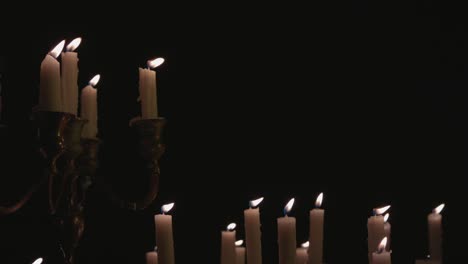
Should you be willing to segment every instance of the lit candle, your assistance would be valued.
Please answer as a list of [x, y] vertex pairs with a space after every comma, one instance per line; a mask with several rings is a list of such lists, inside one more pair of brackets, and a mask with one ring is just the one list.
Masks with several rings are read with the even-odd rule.
[[146, 254], [146, 264], [158, 264], [158, 260], [157, 247], [155, 247], [154, 251], [148, 252]]
[[442, 217], [441, 212], [444, 208], [446, 204], [441, 204], [434, 209], [433, 212], [428, 215], [428, 222], [429, 246], [430, 258], [431, 260], [440, 261], [442, 260]]
[[141, 105], [141, 113], [142, 119], [154, 119], [158, 117], [157, 97], [156, 78], [156, 72], [150, 69], [156, 68], [164, 62], [164, 58], [158, 58], [147, 62], [148, 69], [139, 68], [139, 90]]
[[245, 262], [246, 248], [242, 246], [243, 242], [243, 240], [239, 240], [235, 242], [236, 250], [236, 264], [245, 264]]
[[285, 216], [277, 219], [278, 227], [278, 234], [279, 256], [279, 264], [295, 264], [296, 252], [296, 219], [293, 217], [289, 217], [288, 214], [292, 208], [295, 200], [293, 197], [287, 204], [284, 209]]
[[60, 63], [56, 59], [64, 48], [65, 41], [61, 41], [58, 45], [47, 54], [41, 64], [40, 77], [39, 109], [43, 111], [62, 112], [63, 108], [61, 98]]
[[222, 231], [221, 236], [221, 264], [236, 264], [236, 256], [235, 241], [236, 231], [235, 233], [236, 223], [232, 223], [227, 226], [227, 230], [226, 231]]
[[81, 118], [89, 121], [84, 125], [82, 133], [82, 138], [96, 138], [98, 130], [97, 127], [97, 118], [98, 120], [97, 111], [97, 92], [94, 86], [98, 83], [100, 79], [100, 75], [98, 74], [91, 79], [88, 86], [83, 89], [81, 95]]
[[308, 260], [308, 255], [309, 241], [308, 241], [304, 243], [300, 247], [296, 249], [296, 264], [306, 264]]
[[263, 197], [253, 200], [249, 202], [250, 208], [245, 210], [244, 211], [245, 230], [247, 261], [248, 264], [262, 264], [261, 234], [261, 227], [259, 210], [258, 205], [263, 201]]
[[374, 209], [374, 215], [369, 218], [367, 228], [368, 226], [368, 246], [369, 258], [369, 262], [372, 263], [372, 253], [378, 250], [379, 244], [385, 236], [384, 223], [384, 217], [382, 216], [391, 206], [385, 206], [380, 208]]
[[320, 209], [323, 199], [323, 193], [320, 193], [316, 200], [315, 204], [316, 208], [312, 209], [310, 212], [310, 218], [309, 241], [310, 244], [309, 249], [309, 254], [308, 252], [309, 257], [308, 264], [322, 264], [323, 246], [323, 234], [324, 214], [324, 210]]
[[161, 207], [162, 214], [155, 215], [156, 242], [156, 245], [158, 249], [158, 260], [160, 264], [175, 264], [174, 249], [173, 233], [172, 222], [172, 215], [166, 215], [173, 207], [175, 203], [169, 203], [171, 204], [166, 204]]
[[43, 262], [43, 258], [39, 258], [35, 260], [32, 264], [41, 264]]
[[62, 53], [61, 59], [62, 59], [61, 85], [63, 112], [69, 113], [77, 115], [78, 107], [78, 55], [74, 50], [79, 46], [81, 42], [81, 38], [75, 38], [68, 46], [67, 44], [66, 52]]
[[387, 239], [385, 236], [379, 244], [377, 252], [372, 253], [372, 264], [391, 264], [391, 257], [390, 252], [389, 252], [385, 250], [387, 241]]
[[391, 241], [391, 225], [388, 221], [389, 217], [389, 213], [386, 213], [384, 216], [384, 229], [385, 237], [387, 237], [386, 250], [389, 251], [390, 251]]

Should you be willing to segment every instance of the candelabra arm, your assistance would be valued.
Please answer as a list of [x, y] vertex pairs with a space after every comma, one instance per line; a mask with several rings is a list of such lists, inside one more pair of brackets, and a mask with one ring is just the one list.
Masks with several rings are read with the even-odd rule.
[[8, 206], [0, 206], [0, 217], [3, 216], [15, 213], [17, 211], [23, 207], [30, 199], [35, 192], [39, 190], [42, 184], [46, 181], [47, 177], [43, 177], [41, 181], [37, 183], [30, 187], [30, 188], [22, 198], [12, 205]]

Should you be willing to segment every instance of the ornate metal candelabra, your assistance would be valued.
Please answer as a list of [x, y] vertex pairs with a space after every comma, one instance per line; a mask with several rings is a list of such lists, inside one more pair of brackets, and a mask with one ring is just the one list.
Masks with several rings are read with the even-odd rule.
[[[36, 112], [33, 119], [36, 125], [39, 152], [44, 160], [43, 179], [39, 184], [32, 186], [25, 196], [11, 206], [0, 206], [0, 216], [9, 215], [18, 210], [31, 198], [32, 194], [47, 183], [49, 212], [53, 217], [55, 225], [59, 231], [59, 244], [66, 264], [75, 264], [76, 251], [85, 227], [84, 217], [85, 199], [89, 186], [96, 183], [96, 188], [102, 188], [113, 203], [121, 208], [133, 210], [141, 210], [149, 206], [155, 199], [158, 193], [160, 172], [159, 167], [159, 161], [165, 149], [162, 143], [162, 134], [166, 119], [161, 118], [135, 121], [130, 124], [137, 137], [137, 147], [138, 155], [144, 164], [144, 174], [149, 180], [149, 187], [147, 192], [139, 201], [130, 201], [120, 198], [105, 181], [103, 175], [96, 175], [98, 164], [98, 153], [101, 140], [97, 139], [81, 138], [82, 127], [86, 124], [86, 120], [82, 120], [71, 114], [58, 112]], [[0, 136], [4, 136], [4, 127], [0, 127]]]

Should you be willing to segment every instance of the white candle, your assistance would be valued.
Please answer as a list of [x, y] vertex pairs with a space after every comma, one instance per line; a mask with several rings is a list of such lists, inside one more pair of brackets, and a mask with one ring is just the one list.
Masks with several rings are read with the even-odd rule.
[[67, 47], [67, 51], [62, 54], [62, 63], [61, 88], [62, 96], [63, 112], [69, 113], [77, 115], [78, 107], [78, 56], [76, 52], [73, 52], [79, 45], [81, 42], [81, 38], [75, 38]]
[[312, 209], [309, 216], [310, 221], [309, 236], [309, 249], [308, 256], [309, 254], [308, 264], [322, 264], [323, 256], [323, 234], [324, 214], [324, 210], [320, 209], [323, 199], [323, 192], [317, 198], [315, 204], [316, 208]]
[[391, 264], [391, 257], [390, 252], [389, 252], [385, 250], [386, 246], [387, 239], [385, 236], [380, 243], [378, 247], [378, 248], [377, 252], [372, 253], [372, 264]]
[[306, 264], [308, 260], [308, 256], [309, 240], [301, 245], [301, 247], [296, 249], [296, 264]]
[[442, 261], [442, 215], [440, 214], [443, 209], [445, 205], [442, 204], [434, 209], [432, 213], [428, 215], [428, 223], [429, 245], [430, 259], [437, 261]]
[[97, 92], [94, 86], [98, 83], [100, 79], [100, 75], [98, 74], [91, 79], [88, 86], [83, 89], [81, 95], [81, 118], [89, 121], [84, 125], [82, 133], [82, 138], [96, 138], [98, 130], [97, 125], [97, 118], [98, 120], [97, 111]]
[[255, 200], [250, 201], [250, 208], [245, 210], [244, 211], [245, 233], [246, 242], [247, 264], [262, 264], [261, 234], [261, 227], [259, 209], [257, 206], [263, 201], [263, 197]]
[[277, 219], [278, 227], [278, 234], [279, 256], [279, 264], [295, 264], [296, 252], [296, 219], [287, 215], [290, 211], [294, 203], [294, 198], [287, 203], [284, 209], [285, 216]]
[[389, 213], [386, 213], [384, 216], [384, 229], [385, 237], [387, 237], [386, 250], [389, 251], [390, 251], [391, 243], [391, 225], [388, 221], [389, 217]]
[[61, 98], [60, 63], [56, 59], [64, 47], [65, 41], [61, 41], [54, 49], [47, 54], [41, 64], [40, 77], [39, 109], [43, 111], [62, 112], [63, 108]]
[[236, 250], [236, 264], [245, 264], [245, 262], [246, 248], [242, 246], [243, 242], [243, 240], [239, 240], [235, 242]]
[[372, 253], [378, 250], [379, 244], [385, 236], [384, 223], [384, 217], [381, 215], [384, 213], [391, 207], [389, 206], [385, 206], [381, 208], [374, 209], [374, 215], [369, 218], [367, 228], [368, 226], [368, 246], [369, 258], [369, 262], [372, 263]]
[[155, 247], [155, 250], [150, 252], [147, 252], [146, 255], [146, 264], [158, 264], [158, 255], [156, 249], [157, 251], [157, 247]]
[[236, 223], [232, 223], [227, 226], [227, 230], [226, 231], [222, 231], [221, 236], [221, 264], [236, 264], [236, 259], [235, 240], [236, 232], [234, 231], [236, 226]]
[[158, 117], [157, 97], [156, 78], [156, 72], [150, 69], [156, 68], [164, 62], [164, 58], [159, 58], [147, 62], [148, 69], [139, 68], [139, 89], [141, 105], [141, 113], [142, 119], [154, 119]]
[[156, 245], [158, 249], [158, 260], [159, 264], [175, 264], [173, 234], [172, 219], [172, 215], [165, 215], [174, 207], [174, 202], [169, 204], [163, 205], [161, 209], [162, 213], [155, 216], [156, 241]]

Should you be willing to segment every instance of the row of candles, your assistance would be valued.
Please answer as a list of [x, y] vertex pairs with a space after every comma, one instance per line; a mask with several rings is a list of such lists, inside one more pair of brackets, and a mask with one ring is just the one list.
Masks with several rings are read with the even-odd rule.
[[[79, 95], [78, 84], [78, 55], [75, 51], [79, 46], [81, 42], [81, 38], [76, 38], [69, 43], [65, 49], [65, 40], [62, 41], [47, 54], [41, 63], [40, 74], [40, 89], [38, 110], [42, 111], [59, 112], [69, 113], [77, 116], [78, 112], [78, 99]], [[141, 103], [141, 119], [153, 119], [158, 117], [157, 105], [156, 78], [156, 73], [153, 69], [159, 66], [165, 61], [162, 57], [147, 61], [147, 69], [139, 68], [139, 100]], [[81, 92], [81, 110], [80, 117], [88, 121], [84, 127], [82, 137], [85, 138], [95, 138], [97, 135], [97, 90], [94, 88], [99, 81], [101, 75], [96, 75]], [[61, 54], [61, 63], [57, 60]]]
[[[320, 208], [323, 200], [323, 192], [316, 199], [315, 208], [309, 212], [309, 240], [297, 248], [296, 237], [296, 218], [288, 215], [294, 205], [295, 199], [291, 199], [284, 208], [284, 216], [277, 219], [279, 264], [323, 264], [323, 242], [324, 234], [323, 230], [325, 210]], [[261, 233], [261, 226], [259, 206], [264, 197], [250, 201], [248, 209], [244, 210], [244, 220], [246, 247], [242, 247], [244, 240], [236, 240], [235, 223], [229, 224], [225, 231], [221, 231], [221, 241], [220, 264], [262, 264]], [[390, 248], [391, 226], [388, 220], [390, 206], [373, 209], [373, 215], [369, 217], [367, 225], [368, 233], [369, 264], [391, 264], [391, 252]], [[174, 204], [162, 205], [161, 213], [155, 216], [156, 242], [155, 250], [146, 254], [147, 264], [175, 264], [172, 230], [172, 217], [167, 214]], [[428, 216], [429, 250], [431, 259], [423, 260], [417, 260], [415, 264], [432, 263], [442, 263], [442, 217], [441, 212], [445, 205], [441, 204], [434, 209]]]

